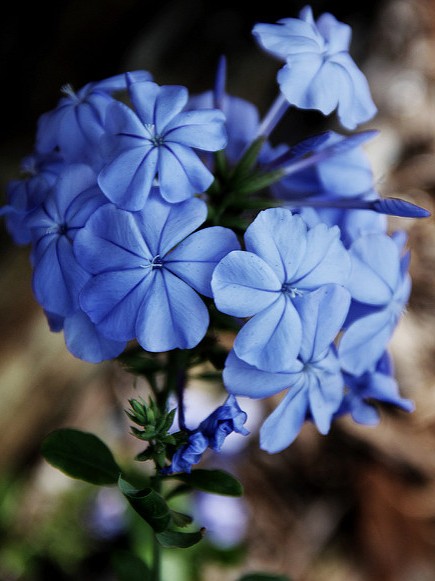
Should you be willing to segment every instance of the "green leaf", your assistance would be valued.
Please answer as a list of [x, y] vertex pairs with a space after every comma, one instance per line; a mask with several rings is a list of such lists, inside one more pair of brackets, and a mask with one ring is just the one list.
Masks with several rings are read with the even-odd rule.
[[175, 525], [182, 528], [183, 527], [187, 526], [193, 522], [193, 518], [191, 516], [172, 510], [171, 509], [171, 514], [173, 521]]
[[112, 557], [111, 561], [116, 577], [117, 581], [152, 581], [152, 577], [151, 572], [146, 564], [136, 555], [127, 551], [117, 551]]
[[156, 538], [163, 547], [170, 548], [187, 548], [196, 544], [201, 541], [204, 535], [205, 530], [201, 528], [201, 530], [193, 532], [180, 532], [171, 530], [167, 530], [161, 533], [156, 534]]
[[281, 575], [277, 575], [262, 573], [254, 573], [245, 575], [238, 580], [241, 581], [292, 581], [289, 577]]
[[215, 470], [195, 469], [189, 474], [182, 473], [173, 476], [192, 487], [201, 490], [211, 493], [230, 496], [242, 496], [243, 492], [243, 488], [240, 482], [232, 475], [222, 470]]
[[252, 168], [255, 164], [263, 146], [266, 140], [265, 136], [261, 136], [255, 139], [246, 151], [234, 169], [231, 178], [231, 184], [237, 184], [245, 179], [249, 174]]
[[118, 484], [121, 491], [127, 499], [134, 510], [157, 532], [162, 532], [168, 527], [171, 521], [171, 512], [166, 502], [162, 496], [153, 489], [149, 487], [139, 490], [134, 487], [120, 476]]
[[115, 461], [110, 449], [95, 435], [75, 429], [65, 428], [51, 432], [42, 442], [41, 453], [49, 463], [71, 477], [83, 480], [96, 485], [109, 485], [116, 484], [121, 470]]

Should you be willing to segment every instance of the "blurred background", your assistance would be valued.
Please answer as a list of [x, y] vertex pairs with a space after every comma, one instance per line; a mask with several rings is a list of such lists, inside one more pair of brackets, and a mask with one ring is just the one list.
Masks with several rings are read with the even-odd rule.
[[[214, 513], [235, 515], [223, 538], [213, 534], [214, 524], [209, 524], [210, 539], [192, 550], [168, 552], [165, 581], [171, 581], [171, 566], [181, 572], [185, 581], [235, 581], [240, 574], [255, 569], [289, 575], [296, 581], [428, 581], [435, 579], [435, 237], [434, 218], [422, 220], [392, 219], [391, 228], [408, 230], [413, 288], [409, 307], [390, 343], [402, 395], [415, 400], [416, 412], [410, 415], [384, 410], [378, 428], [359, 427], [346, 419], [338, 421], [325, 439], [307, 424], [297, 441], [285, 452], [272, 456], [258, 450], [255, 420], [265, 411], [252, 407], [252, 438], [222, 456], [208, 459], [212, 466], [223, 465], [238, 475], [246, 490], [244, 502], [216, 507]], [[0, 581], [115, 580], [111, 558], [127, 549], [145, 556], [150, 539], [111, 489], [101, 491], [65, 477], [42, 461], [38, 448], [47, 432], [62, 426], [77, 427], [101, 436], [122, 459], [134, 446], [123, 409], [132, 395], [141, 395], [142, 386], [113, 364], [90, 365], [70, 356], [60, 335], [49, 332], [44, 316], [32, 296], [28, 248], [14, 246], [1, 222], [0, 239]], [[252, 101], [263, 114], [276, 94], [275, 76], [280, 64], [258, 49], [250, 35], [253, 24], [296, 15], [306, 2], [288, 0], [283, 14], [282, 2], [270, 0], [255, 8], [238, 1], [174, 0], [45, 0], [41, 2], [9, 2], [2, 8], [0, 43], [2, 94], [0, 144], [1, 203], [8, 180], [19, 176], [20, 160], [32, 150], [38, 116], [56, 105], [62, 85], [69, 83], [77, 89], [89, 82], [134, 69], [148, 69], [159, 84], [183, 84], [194, 94], [211, 88], [218, 59], [224, 53], [228, 61], [228, 92]], [[381, 132], [367, 147], [381, 194], [403, 198], [435, 211], [435, 2], [431, 0], [361, 0], [345, 3], [322, 0], [310, 3], [316, 16], [327, 10], [354, 28], [351, 53], [367, 76], [380, 114], [367, 126]], [[309, 112], [290, 113], [274, 137], [290, 142], [332, 126], [334, 121]], [[207, 521], [208, 507], [198, 498], [198, 518]]]

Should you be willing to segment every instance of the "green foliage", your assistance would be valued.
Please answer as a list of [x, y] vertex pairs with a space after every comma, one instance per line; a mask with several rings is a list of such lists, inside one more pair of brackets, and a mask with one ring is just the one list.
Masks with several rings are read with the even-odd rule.
[[243, 492], [243, 488], [240, 482], [232, 475], [222, 470], [217, 470], [195, 469], [190, 474], [184, 473], [178, 474], [171, 476], [180, 480], [191, 487], [196, 489], [215, 494], [230, 496], [242, 496]]
[[155, 532], [161, 532], [167, 529], [172, 519], [169, 507], [163, 497], [156, 491], [150, 487], [140, 490], [138, 490], [120, 476], [118, 484], [120, 490], [126, 498], [134, 510], [150, 525]]
[[157, 539], [162, 546], [166, 548], [187, 548], [192, 546], [196, 544], [202, 540], [205, 531], [202, 528], [200, 531], [190, 532], [182, 532], [171, 530], [167, 530], [163, 532], [156, 535]]
[[133, 553], [126, 551], [117, 551], [112, 557], [111, 562], [118, 581], [152, 581], [151, 571], [141, 558], [140, 558]]
[[75, 429], [63, 428], [50, 433], [44, 440], [41, 447], [42, 454], [49, 463], [71, 477], [97, 485], [112, 485], [117, 483], [121, 470], [115, 461], [111, 451], [98, 437], [92, 434]]

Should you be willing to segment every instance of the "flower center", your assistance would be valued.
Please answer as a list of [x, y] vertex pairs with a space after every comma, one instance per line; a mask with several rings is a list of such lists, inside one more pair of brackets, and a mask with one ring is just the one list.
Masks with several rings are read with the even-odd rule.
[[146, 130], [149, 135], [149, 140], [154, 146], [158, 147], [164, 144], [164, 136], [160, 135], [157, 135], [155, 131], [155, 125], [152, 123], [146, 123], [148, 124], [144, 124], [144, 126]]
[[294, 287], [289, 283], [284, 283], [282, 286], [281, 291], [285, 294], [289, 295], [291, 297], [289, 298], [294, 298], [298, 296], [302, 296], [303, 295], [303, 291], [299, 290], [298, 288]]

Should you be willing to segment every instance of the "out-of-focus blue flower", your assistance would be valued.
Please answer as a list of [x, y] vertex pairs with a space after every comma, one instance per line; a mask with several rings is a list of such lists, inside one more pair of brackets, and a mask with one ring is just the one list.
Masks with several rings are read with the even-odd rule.
[[[374, 180], [370, 162], [360, 144], [356, 146], [327, 156], [311, 166], [298, 172], [285, 177], [271, 187], [272, 193], [277, 197], [284, 200], [292, 200], [313, 197], [330, 198], [345, 197], [358, 197], [377, 194], [374, 190]], [[306, 140], [290, 149], [288, 163], [300, 160], [313, 151], [318, 152], [342, 141], [343, 136], [333, 131], [329, 131], [316, 137]]]
[[404, 236], [391, 237], [386, 234], [367, 234], [356, 240], [349, 248], [352, 266], [349, 287], [353, 300], [345, 330], [339, 346], [340, 360], [345, 371], [356, 376], [375, 369], [377, 362], [381, 358], [408, 301], [411, 289], [411, 280], [408, 272], [409, 260], [409, 252], [403, 253]]
[[231, 394], [226, 400], [225, 404], [219, 407], [207, 418], [201, 422], [198, 428], [208, 439], [209, 447], [215, 451], [220, 451], [224, 442], [226, 437], [233, 432], [239, 433], [243, 435], [248, 435], [249, 431], [244, 426], [247, 419], [247, 414], [241, 410], [235, 397]]
[[163, 469], [163, 474], [170, 474], [178, 472], [190, 472], [192, 465], [199, 462], [207, 448], [220, 452], [226, 438], [233, 432], [248, 436], [249, 432], [244, 426], [247, 419], [247, 414], [241, 410], [235, 397], [230, 395], [222, 406], [220, 406], [215, 410], [204, 420], [199, 425], [189, 436], [188, 442], [179, 448], [175, 453], [172, 459], [171, 465]]
[[351, 27], [338, 21], [332, 14], [324, 13], [314, 22], [311, 7], [307, 6], [300, 11], [299, 18], [287, 18], [279, 20], [276, 24], [261, 23], [254, 26], [253, 33], [262, 47], [274, 56], [287, 62], [279, 71], [277, 78], [282, 92], [291, 105], [304, 109], [318, 109], [326, 116], [336, 109], [341, 122], [347, 129], [353, 129], [358, 125], [367, 121], [373, 117], [377, 110], [371, 97], [369, 87], [366, 79], [349, 54], [349, 48], [351, 37]]
[[159, 352], [179, 348], [192, 348], [203, 338], [208, 328], [209, 318], [207, 307], [197, 293], [210, 297], [212, 294], [210, 284], [212, 272], [216, 265], [228, 252], [240, 247], [235, 235], [231, 230], [220, 227], [206, 228], [192, 234], [206, 219], [207, 207], [203, 201], [195, 198], [176, 204], [168, 204], [155, 189], [141, 212], [131, 213], [109, 204], [94, 213], [75, 239], [75, 254], [82, 268], [93, 275], [83, 288], [80, 299], [81, 306], [103, 335], [114, 340], [125, 341], [135, 338], [146, 351]]
[[348, 390], [336, 415], [339, 416], [350, 413], [354, 421], [361, 424], [370, 425], [375, 425], [379, 423], [380, 417], [375, 402], [378, 402], [394, 406], [407, 412], [412, 412], [415, 406], [411, 400], [401, 397], [398, 385], [394, 375], [391, 358], [390, 354], [386, 350], [377, 363], [373, 371], [366, 372], [359, 376], [355, 376], [345, 373], [344, 376], [345, 383]]
[[42, 204], [65, 164], [59, 154], [54, 153], [45, 155], [34, 154], [24, 159], [22, 163], [22, 171], [26, 176], [22, 179], [14, 179], [7, 183], [7, 205], [2, 208], [2, 212], [5, 216], [6, 226], [15, 243], [21, 245], [29, 244], [31, 240], [31, 234], [27, 223], [30, 213]]
[[[100, 81], [88, 83], [76, 92], [69, 84], [61, 88], [64, 95], [59, 101], [56, 108], [44, 114], [39, 118], [36, 139], [36, 148], [39, 153], [50, 153], [57, 148], [68, 163], [91, 163], [97, 170], [102, 162], [99, 141], [104, 132], [104, 121], [108, 106], [114, 101], [112, 94], [126, 89], [126, 77], [123, 73]], [[136, 71], [129, 73], [130, 79], [139, 80], [151, 80], [151, 75], [145, 71]]]
[[251, 317], [244, 325], [235, 339], [234, 350], [239, 358], [264, 370], [273, 371], [284, 369], [298, 355], [302, 341], [305, 311], [297, 305], [309, 299], [310, 293], [322, 286], [332, 283], [346, 285], [350, 270], [350, 260], [341, 241], [338, 227], [329, 228], [321, 223], [310, 230], [301, 217], [282, 207], [261, 211], [245, 233], [245, 251], [233, 251], [219, 263], [213, 274], [212, 282], [213, 294], [217, 308], [223, 312], [236, 317]]
[[257, 398], [266, 398], [288, 389], [286, 394], [275, 409], [264, 422], [260, 430], [260, 442], [261, 448], [271, 453], [278, 452], [289, 446], [296, 437], [306, 419], [312, 419], [321, 433], [326, 434], [329, 430], [331, 422], [342, 401], [344, 393], [344, 383], [339, 361], [333, 343], [342, 326], [347, 313], [350, 297], [348, 291], [337, 285], [327, 285], [307, 295], [306, 301], [297, 303], [304, 321], [302, 341], [298, 358], [287, 362], [281, 369], [271, 372], [249, 364], [237, 357], [233, 349], [228, 356], [223, 374], [224, 383], [229, 393]]
[[199, 158], [194, 150], [215, 151], [225, 148], [227, 140], [223, 112], [216, 109], [184, 110], [188, 100], [188, 90], [181, 86], [161, 86], [151, 82], [131, 82], [128, 88], [134, 111], [118, 101], [110, 107], [106, 119], [106, 133], [104, 146], [107, 163], [99, 175], [100, 186], [109, 199], [121, 208], [133, 211], [142, 209], [157, 175], [161, 195], [169, 202], [176, 203], [203, 192], [211, 185], [214, 176]]
[[100, 206], [108, 202], [96, 184], [96, 175], [90, 167], [80, 164], [74, 164], [67, 167], [58, 179], [41, 205], [29, 217], [27, 223], [32, 236], [33, 288], [37, 300], [46, 311], [61, 316], [67, 316], [74, 313], [79, 308], [78, 295], [83, 285], [90, 276], [77, 261], [73, 251], [73, 241], [79, 229], [83, 227], [89, 217]]

